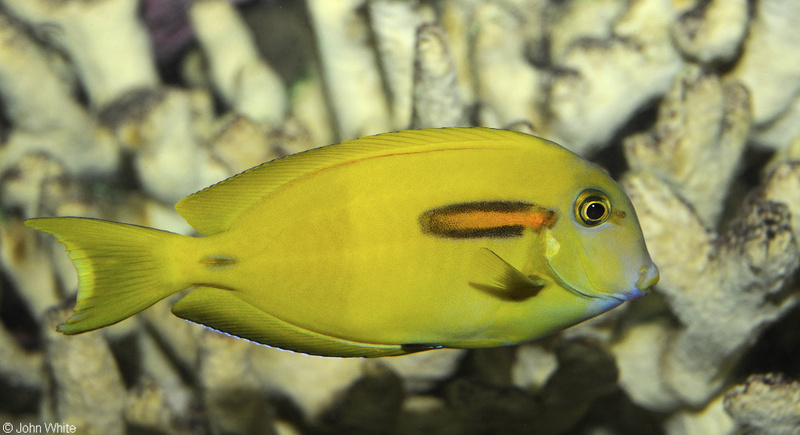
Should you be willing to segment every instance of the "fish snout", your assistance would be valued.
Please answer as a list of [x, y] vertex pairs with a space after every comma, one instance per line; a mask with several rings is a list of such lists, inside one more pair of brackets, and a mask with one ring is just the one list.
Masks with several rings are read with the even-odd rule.
[[636, 284], [636, 288], [639, 292], [643, 292], [653, 286], [659, 281], [660, 277], [658, 269], [656, 265], [651, 262], [646, 266], [642, 267], [640, 270], [640, 275], [639, 279]]
[[658, 269], [653, 263], [649, 263], [648, 265], [641, 268], [639, 272], [640, 273], [639, 278], [634, 288], [629, 291], [621, 300], [632, 300], [643, 296], [649, 288], [655, 285], [659, 281], [660, 277]]

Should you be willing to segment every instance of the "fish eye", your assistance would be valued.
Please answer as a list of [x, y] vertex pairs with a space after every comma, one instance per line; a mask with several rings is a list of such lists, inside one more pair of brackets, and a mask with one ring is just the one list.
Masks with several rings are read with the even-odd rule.
[[593, 227], [601, 224], [607, 220], [611, 214], [612, 210], [610, 201], [605, 193], [591, 189], [582, 192], [578, 197], [575, 203], [575, 214], [579, 222], [588, 227]]

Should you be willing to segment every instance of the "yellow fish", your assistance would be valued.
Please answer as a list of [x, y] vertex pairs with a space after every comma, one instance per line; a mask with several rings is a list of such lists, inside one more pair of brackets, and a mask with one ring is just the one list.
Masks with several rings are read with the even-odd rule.
[[80, 276], [75, 314], [57, 329], [66, 334], [76, 334], [114, 324], [181, 290], [193, 288], [171, 309], [176, 316], [263, 344], [315, 355], [347, 357], [372, 357], [396, 355], [436, 348], [479, 348], [521, 343], [572, 326], [636, 297], [659, 280], [658, 270], [649, 257], [634, 209], [620, 187], [599, 168], [554, 143], [522, 133], [484, 128], [445, 128], [382, 134], [318, 148], [263, 164], [180, 200], [175, 209], [202, 237], [191, 237], [139, 226], [85, 218], [41, 218], [26, 220], [26, 226], [54, 235], [64, 244]]

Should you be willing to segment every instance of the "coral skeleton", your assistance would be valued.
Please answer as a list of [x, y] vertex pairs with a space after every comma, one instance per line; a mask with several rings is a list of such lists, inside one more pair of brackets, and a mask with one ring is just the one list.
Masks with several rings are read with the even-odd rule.
[[[800, 434], [800, 306], [800, 105], [800, 3], [794, 0], [262, 0], [0, 0], [0, 424], [69, 423], [80, 433], [366, 433], [697, 434]], [[553, 140], [607, 168], [630, 197], [662, 280], [647, 296], [566, 331], [514, 347], [473, 350], [444, 349], [375, 360], [318, 358], [253, 344], [176, 318], [169, 310], [180, 294], [112, 327], [75, 336], [60, 335], [54, 328], [72, 312], [78, 280], [61, 245], [22, 226], [23, 219], [41, 216], [87, 216], [194, 234], [172, 208], [178, 199], [260, 163], [322, 145], [396, 129], [477, 125], [520, 130]], [[261, 23], [260, 16], [293, 17]]]

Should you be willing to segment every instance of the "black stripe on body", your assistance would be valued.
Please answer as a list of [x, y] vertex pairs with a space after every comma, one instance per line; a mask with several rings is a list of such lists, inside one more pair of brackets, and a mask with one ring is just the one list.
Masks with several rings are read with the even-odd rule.
[[[439, 237], [460, 239], [481, 238], [501, 238], [520, 237], [523, 235], [525, 227], [521, 225], [515, 225], [511, 226], [503, 226], [487, 228], [469, 229], [453, 229], [443, 226], [440, 228], [429, 228], [428, 234], [434, 235]], [[426, 232], [424, 228], [422, 232]]]

